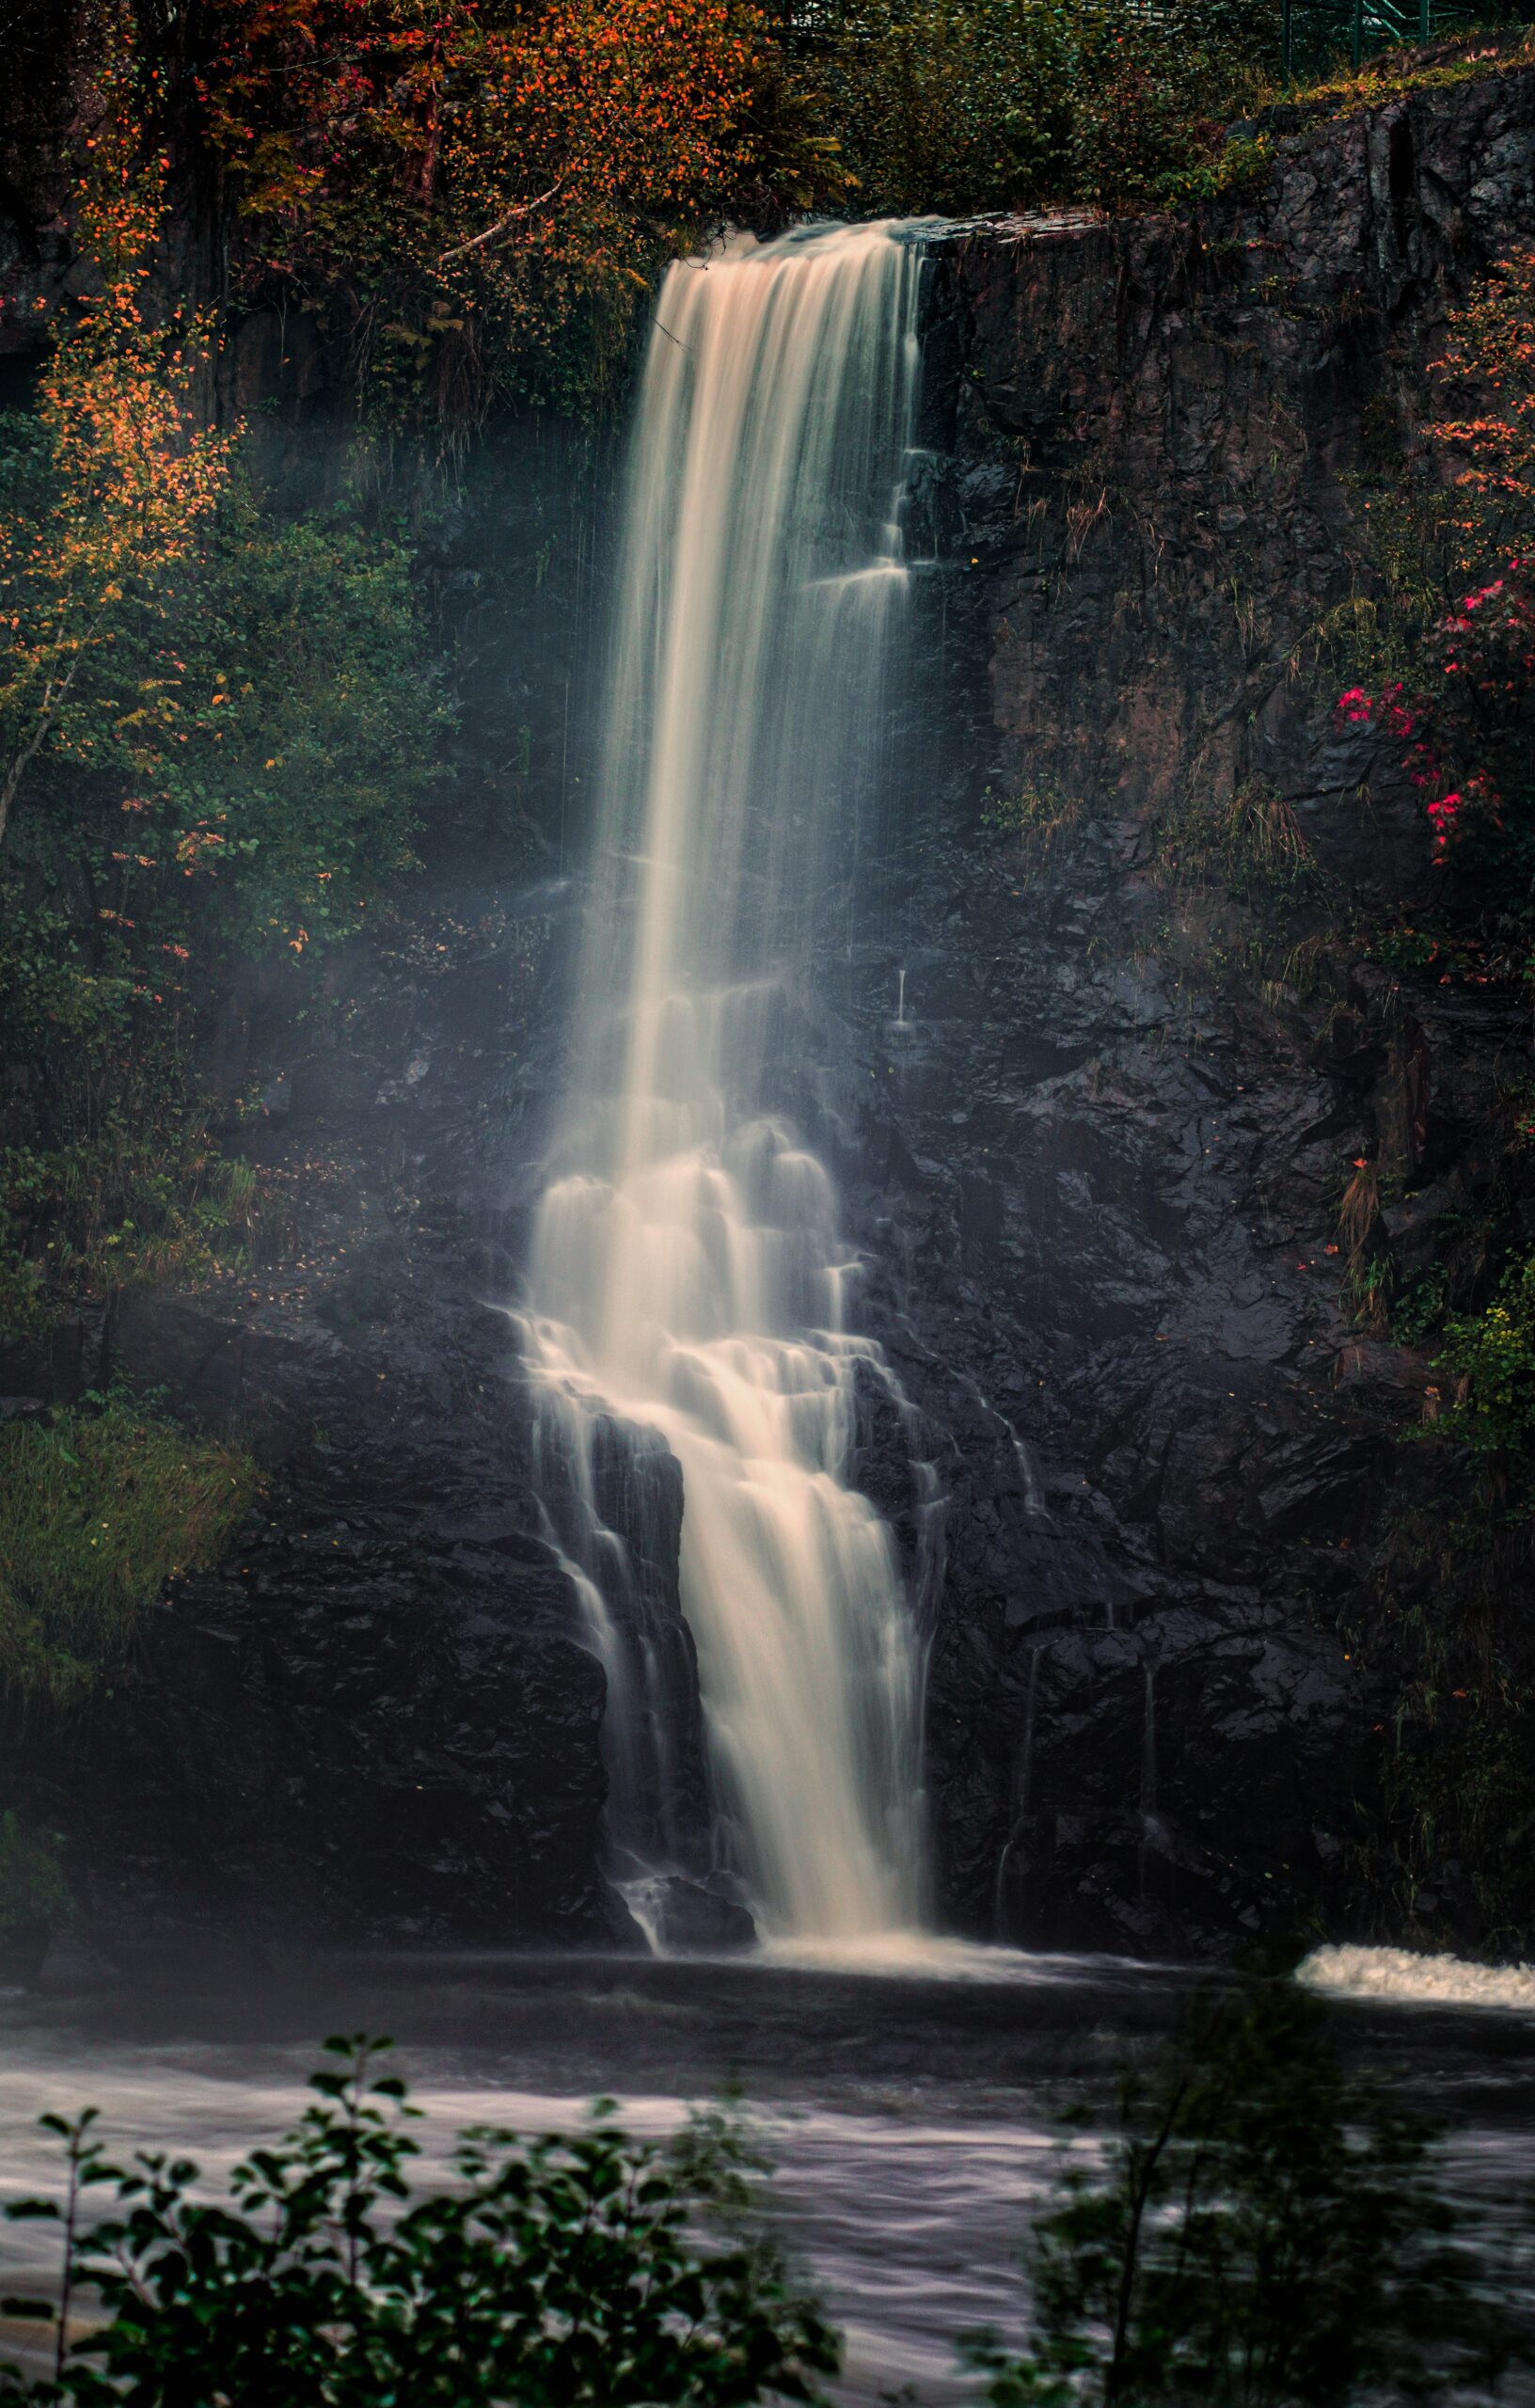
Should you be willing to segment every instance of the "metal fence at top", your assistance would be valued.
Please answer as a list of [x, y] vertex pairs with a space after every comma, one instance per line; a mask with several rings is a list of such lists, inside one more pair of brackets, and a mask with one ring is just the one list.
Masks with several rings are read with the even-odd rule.
[[1495, 7], [1455, 5], [1449, 0], [1408, 0], [1401, 6], [1396, 0], [1282, 0], [1282, 55], [1286, 83], [1298, 73], [1347, 53], [1356, 70], [1367, 56], [1380, 50], [1425, 41], [1511, 13]]

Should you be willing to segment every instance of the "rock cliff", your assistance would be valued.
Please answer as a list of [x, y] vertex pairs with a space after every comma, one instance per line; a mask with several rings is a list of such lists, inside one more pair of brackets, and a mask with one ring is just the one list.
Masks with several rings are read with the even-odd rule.
[[[1373, 479], [1434, 475], [1418, 437], [1424, 372], [1474, 275], [1535, 231], [1535, 78], [1527, 71], [1411, 94], [1338, 122], [1285, 127], [1258, 183], [1177, 221], [1027, 220], [961, 230], [934, 246], [928, 297], [926, 724], [934, 809], [912, 816], [865, 879], [872, 910], [900, 930], [854, 977], [870, 1104], [844, 1161], [878, 1271], [881, 1329], [911, 1391], [943, 1431], [951, 1550], [931, 1668], [930, 1761], [951, 1902], [968, 1924], [1032, 1941], [1196, 1946], [1345, 1912], [1337, 1877], [1370, 1782], [1383, 1703], [1355, 1670], [1345, 1633], [1385, 1491], [1413, 1468], [1396, 1442], [1432, 1376], [1421, 1355], [1362, 1336], [1345, 1286], [1338, 1197], [1366, 1150], [1400, 1200], [1386, 1217], [1399, 1268], [1411, 1274], [1435, 1222], [1493, 1186], [1495, 1085], [1529, 1050], [1526, 1013], [1470, 979], [1404, 982], [1366, 956], [1360, 927], [1425, 907], [1434, 879], [1417, 794], [1370, 729], [1336, 728], [1328, 613], [1373, 588], [1365, 499]], [[909, 1025], [890, 1029], [900, 967]]]

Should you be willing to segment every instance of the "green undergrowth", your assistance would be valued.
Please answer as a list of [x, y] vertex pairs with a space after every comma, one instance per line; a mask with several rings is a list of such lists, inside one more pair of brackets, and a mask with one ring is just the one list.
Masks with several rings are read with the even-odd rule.
[[15, 1422], [0, 1432], [0, 1687], [10, 1700], [62, 1709], [77, 1705], [120, 1672], [129, 1660], [142, 1612], [178, 1574], [207, 1567], [222, 1555], [257, 1492], [257, 1472], [249, 1455], [217, 1440], [191, 1435], [164, 1416], [117, 1389], [43, 1420]]
[[1079, 2147], [1062, 2153], [1051, 2194], [1026, 2242], [1031, 2305], [1021, 2353], [990, 2332], [966, 2337], [964, 2353], [993, 2408], [1100, 2408], [1100, 2403], [1243, 2402], [1243, 2408], [1340, 2408], [1349, 2401], [1482, 2396], [1524, 2348], [1516, 2324], [1482, 2294], [1486, 2229], [1461, 2220], [1442, 2186], [1434, 2130], [1403, 2108], [1386, 2084], [1340, 2059], [1322, 2006], [1294, 1981], [1268, 1969], [1193, 1996], [1159, 2052], [1136, 2048], [1120, 2078], [1116, 2109], [1091, 2151], [1079, 2145], [1090, 2115], [1079, 2107], [1067, 2120]]
[[[695, 2111], [680, 2132], [662, 2144], [635, 2140], [614, 2122], [615, 2102], [600, 2099], [573, 2134], [532, 2138], [483, 2125], [461, 2131], [439, 2175], [421, 2180], [407, 2083], [378, 2062], [388, 2041], [333, 2036], [295, 2126], [249, 2151], [214, 2194], [190, 2160], [136, 2152], [119, 2168], [107, 2162], [90, 2109], [72, 2122], [49, 2115], [42, 2128], [63, 2146], [65, 2203], [16, 2201], [7, 2213], [58, 2226], [64, 2257], [57, 2294], [6, 2303], [49, 2336], [53, 2372], [34, 2382], [0, 2365], [0, 2399], [53, 2408], [228, 2400], [272, 2408], [368, 2408], [393, 2400], [426, 2408], [748, 2408], [759, 2400], [821, 2403], [841, 2362], [841, 2338], [783, 2249], [767, 2213], [765, 2159], [733, 2108]], [[83, 2325], [69, 2310], [83, 2291], [102, 2313]]]
[[1028, 879], [1045, 871], [1062, 843], [1079, 823], [1085, 808], [1085, 796], [1081, 792], [1068, 796], [1052, 784], [1028, 782], [1000, 794], [989, 786], [982, 797], [981, 824], [992, 834], [1016, 847], [1018, 873]]
[[1297, 899], [1317, 890], [1321, 874], [1291, 807], [1278, 792], [1260, 780], [1247, 780], [1220, 795], [1195, 788], [1186, 791], [1162, 824], [1158, 833], [1157, 866], [1175, 891], [1214, 886], [1242, 902], [1268, 907]]
[[55, 1835], [40, 1829], [10, 1810], [0, 1815], [0, 1941], [8, 1935], [40, 1925], [52, 1928], [66, 1921], [72, 1910], [73, 1901], [63, 1871], [61, 1844]]
[[1393, 1694], [1380, 1733], [1380, 1810], [1363, 1857], [1366, 1885], [1396, 1922], [1496, 1949], [1527, 1950], [1535, 1934], [1535, 1643], [1525, 1607], [1535, 1580], [1535, 1254], [1514, 1259], [1480, 1311], [1447, 1311], [1444, 1280], [1432, 1269], [1397, 1306], [1391, 1335], [1421, 1343], [1432, 1361], [1423, 1419], [1402, 1441], [1407, 1454], [1376, 1553], [1356, 1642]]
[[0, 936], [0, 1052], [8, 1070], [8, 1098], [0, 1121], [0, 1327], [10, 1338], [37, 1337], [70, 1307], [102, 1294], [155, 1282], [196, 1283], [242, 1257], [250, 1235], [256, 1177], [247, 1164], [222, 1157], [191, 1060], [197, 1013], [183, 997], [145, 994], [130, 962], [115, 962], [63, 911], [20, 908]]
[[[859, 211], [951, 214], [1085, 202], [1112, 211], [1158, 209], [1217, 198], [1260, 182], [1273, 168], [1281, 127], [1308, 117], [1319, 125], [1417, 91], [1440, 90], [1528, 63], [1532, 38], [1506, 23], [1424, 49], [1395, 50], [1353, 71], [1322, 56], [1299, 84], [1283, 83], [1278, 12], [1240, 0], [1175, 0], [1153, 11], [1115, 0], [860, 0], [814, 11], [792, 39], [803, 82], [851, 174]], [[1285, 113], [1269, 126], [1261, 113], [1277, 103]]]
[[1454, 495], [1432, 484], [1420, 465], [1408, 470], [1397, 397], [1381, 393], [1361, 413], [1365, 465], [1344, 481], [1361, 549], [1365, 579], [1322, 615], [1306, 639], [1301, 657], [1311, 696], [1321, 710], [1331, 710], [1340, 692], [1353, 686], [1377, 690], [1411, 677], [1420, 640], [1443, 606], [1453, 577]]
[[1195, 780], [1177, 798], [1154, 831], [1151, 869], [1166, 908], [1156, 932], [1159, 953], [1178, 965], [1180, 982], [1193, 990], [1245, 994], [1268, 1010], [1312, 1019], [1337, 994], [1337, 963], [1353, 943], [1354, 915], [1349, 896], [1319, 861], [1290, 802], [1265, 780], [1251, 777], [1221, 791]]
[[[6, 2217], [54, 2227], [55, 2281], [5, 2304], [51, 2345], [43, 2376], [0, 2368], [0, 2398], [45, 2408], [235, 2400], [273, 2408], [744, 2408], [768, 2400], [828, 2408], [844, 2344], [777, 2233], [770, 2162], [736, 2099], [693, 2111], [670, 2141], [643, 2143], [622, 2130], [607, 2099], [566, 2135], [469, 2128], [424, 2180], [408, 2084], [388, 2067], [388, 2040], [333, 2036], [302, 2116], [213, 2183], [190, 2159], [140, 2149], [110, 2162], [95, 2110], [39, 2119], [59, 2165], [52, 2197], [11, 2200]], [[1113, 2105], [1082, 2085], [1019, 2209], [1026, 2286], [1008, 2305], [1009, 2335], [984, 2329], [957, 2337], [966, 2397], [1005, 2408], [1210, 2401], [1252, 2408], [1336, 2408], [1360, 2400], [1501, 2398], [1504, 2374], [1530, 2363], [1530, 2341], [1511, 2308], [1528, 2233], [1524, 2201], [1477, 2202], [1448, 2178], [1443, 2132], [1336, 2042], [1331, 2014], [1275, 1960], [1193, 1992], [1160, 2043], [1137, 2033], [1118, 2052]]]
[[1119, 0], [862, 0], [815, 13], [797, 38], [800, 71], [851, 173], [858, 212], [951, 214], [1079, 201], [1112, 209], [1146, 209], [1196, 191], [1224, 189], [1266, 166], [1267, 142], [1225, 145], [1220, 123], [1255, 103], [1277, 72], [1277, 19], [1252, 0], [1177, 0], [1152, 13]]
[[419, 805], [441, 772], [442, 674], [404, 542], [350, 508], [280, 521], [259, 506], [238, 466], [207, 520], [166, 535], [170, 563], [124, 593], [108, 568], [85, 567], [63, 600], [47, 583], [51, 530], [87, 515], [89, 498], [71, 460], [64, 417], [43, 429], [0, 415], [1, 583], [18, 624], [72, 665], [66, 704], [46, 706], [23, 669], [0, 679], [0, 751], [36, 738], [0, 848], [0, 1337], [32, 1338], [78, 1304], [147, 1284], [199, 1285], [259, 1256], [277, 1228], [261, 1176], [238, 1155], [245, 1098], [218, 1067], [235, 996], [259, 998], [278, 1021], [313, 998], [316, 962], [362, 929], [414, 866], [411, 837]]

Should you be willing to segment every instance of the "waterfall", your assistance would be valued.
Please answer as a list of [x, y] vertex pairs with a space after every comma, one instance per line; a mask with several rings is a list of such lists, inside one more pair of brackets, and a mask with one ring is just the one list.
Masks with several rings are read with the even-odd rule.
[[649, 344], [629, 468], [593, 886], [565, 1132], [536, 1224], [526, 1343], [544, 1414], [543, 1452], [574, 1458], [550, 1525], [575, 1571], [609, 1677], [610, 1825], [632, 1863], [656, 1859], [661, 1720], [645, 1698], [650, 1638], [620, 1539], [595, 1507], [589, 1450], [618, 1421], [658, 1433], [682, 1467], [681, 1605], [696, 1646], [720, 1842], [766, 1937], [856, 1941], [921, 1926], [920, 1653], [890, 1530], [847, 1480], [859, 1375], [886, 1378], [877, 1349], [847, 1328], [857, 1267], [839, 1236], [832, 1182], [785, 1113], [809, 925], [877, 800], [883, 696], [905, 603], [899, 504], [915, 386], [917, 253], [901, 229], [808, 228], [765, 245], [742, 236], [667, 275]]

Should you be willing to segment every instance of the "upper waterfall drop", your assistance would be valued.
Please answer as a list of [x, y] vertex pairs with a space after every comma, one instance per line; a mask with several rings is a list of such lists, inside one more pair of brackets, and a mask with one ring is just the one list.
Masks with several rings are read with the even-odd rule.
[[921, 1928], [925, 1889], [920, 1767], [921, 1648], [888, 1527], [847, 1481], [859, 1362], [883, 1375], [877, 1349], [845, 1327], [849, 1272], [830, 1177], [774, 1104], [774, 1051], [824, 878], [877, 794], [884, 690], [903, 615], [902, 499], [915, 393], [918, 254], [907, 228], [811, 227], [766, 244], [742, 236], [667, 275], [650, 340], [629, 468], [593, 890], [565, 1137], [534, 1234], [527, 1342], [547, 1436], [564, 1458], [562, 1506], [550, 1512], [609, 1668], [611, 1822], [632, 1860], [666, 1855], [656, 1807], [667, 1738], [644, 1637], [625, 1616], [625, 1550], [599, 1515], [592, 1468], [593, 1434], [608, 1416], [658, 1431], [683, 1468], [682, 1603], [696, 1644], [713, 1779], [730, 1854], [767, 1937], [854, 1941]]

